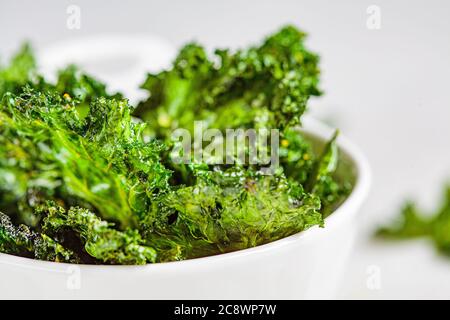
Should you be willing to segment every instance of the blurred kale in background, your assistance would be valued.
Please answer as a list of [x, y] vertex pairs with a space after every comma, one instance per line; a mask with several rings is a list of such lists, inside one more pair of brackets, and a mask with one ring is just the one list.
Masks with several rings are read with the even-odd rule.
[[439, 252], [450, 256], [450, 186], [446, 187], [444, 195], [443, 203], [439, 209], [434, 214], [429, 214], [420, 211], [414, 203], [408, 202], [404, 207], [399, 218], [392, 225], [383, 227], [377, 230], [377, 236], [387, 239], [398, 240], [402, 240], [422, 237], [429, 238], [433, 243]]

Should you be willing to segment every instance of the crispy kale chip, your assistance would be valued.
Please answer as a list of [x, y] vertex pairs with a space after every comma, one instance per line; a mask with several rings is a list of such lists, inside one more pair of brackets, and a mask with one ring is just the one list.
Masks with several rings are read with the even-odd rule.
[[259, 46], [233, 52], [229, 50], [216, 50], [214, 58], [209, 58], [204, 48], [195, 43], [189, 44], [182, 48], [171, 69], [157, 74], [149, 74], [142, 87], [150, 92], [150, 98], [138, 106], [134, 114], [154, 124], [151, 128], [156, 136], [165, 140], [173, 129], [180, 128], [192, 129], [194, 120], [205, 120], [209, 126], [217, 129], [234, 128], [256, 128], [262, 126], [269, 128], [283, 128], [289, 125], [299, 124], [301, 115], [304, 113], [308, 99], [312, 95], [319, 95], [318, 82], [319, 71], [318, 66], [319, 57], [307, 50], [304, 45], [305, 34], [294, 27], [288, 26], [268, 38]]
[[67, 212], [63, 208], [50, 203], [45, 210], [47, 214], [44, 219], [42, 229], [46, 232], [60, 238], [63, 243], [68, 231], [75, 233], [87, 253], [92, 257], [104, 263], [115, 264], [136, 264], [140, 265], [149, 262], [155, 262], [156, 256], [156, 252], [153, 248], [143, 245], [143, 241], [137, 230], [128, 229], [122, 232], [114, 229], [112, 224], [102, 220], [89, 210], [76, 207], [70, 208]]
[[190, 257], [202, 256], [207, 252], [227, 252], [252, 247], [279, 239], [293, 234], [314, 225], [323, 225], [323, 218], [319, 211], [321, 203], [318, 197], [305, 193], [300, 185], [290, 182], [283, 176], [264, 176], [250, 171], [237, 168], [231, 168], [227, 170], [209, 171], [207, 167], [196, 171], [197, 181], [193, 186], [179, 188], [162, 196], [156, 208], [156, 215], [164, 221], [144, 229], [153, 231], [148, 235], [150, 240], [158, 244], [161, 234], [165, 244], [169, 238], [172, 242], [172, 251]]
[[36, 75], [36, 63], [31, 49], [29, 45], [25, 44], [16, 55], [12, 57], [9, 65], [5, 66], [0, 66], [0, 97], [7, 92], [11, 92], [15, 93], [20, 92], [23, 86], [27, 84], [31, 84], [33, 82], [37, 83], [38, 81]]
[[395, 223], [390, 226], [382, 227], [377, 230], [377, 236], [388, 239], [408, 239], [422, 237], [426, 237], [431, 239], [438, 251], [446, 255], [450, 255], [450, 186], [448, 186], [445, 191], [443, 205], [439, 208], [437, 212], [431, 215], [421, 212], [416, 205], [410, 202], [405, 205], [401, 213], [401, 218]]
[[28, 89], [21, 96], [5, 95], [0, 107], [0, 189], [1, 209], [16, 213], [23, 218], [23, 222], [33, 226], [39, 222], [39, 217], [33, 214], [36, 205], [50, 199], [58, 200], [67, 205], [79, 205], [95, 210], [104, 218], [119, 222], [121, 227], [136, 226], [139, 215], [145, 214], [154, 193], [159, 192], [167, 187], [168, 172], [159, 161], [159, 156], [162, 146], [156, 142], [145, 143], [140, 135], [143, 125], [133, 123], [130, 116], [130, 108], [126, 101], [101, 98], [94, 103], [86, 120], [80, 120], [72, 103], [55, 94], [45, 94]]
[[28, 87], [45, 92], [49, 91], [64, 94], [68, 98], [77, 100], [77, 107], [82, 115], [86, 114], [90, 103], [99, 97], [120, 99], [123, 96], [119, 93], [109, 94], [105, 84], [84, 73], [74, 65], [70, 65], [63, 69], [58, 71], [56, 83], [49, 83], [38, 73], [37, 66], [30, 44], [24, 44], [20, 50], [13, 56], [8, 66], [0, 66], [0, 98], [6, 93], [21, 94], [24, 88]]
[[45, 234], [39, 234], [31, 231], [29, 227], [25, 225], [14, 226], [8, 216], [0, 212], [0, 252], [4, 252], [26, 257], [32, 257], [36, 259], [49, 261], [78, 263], [79, 259], [75, 253], [70, 250], [65, 248], [60, 244]]

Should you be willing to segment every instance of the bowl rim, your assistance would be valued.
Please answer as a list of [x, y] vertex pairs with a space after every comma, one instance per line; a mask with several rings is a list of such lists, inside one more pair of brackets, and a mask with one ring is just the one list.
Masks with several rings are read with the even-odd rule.
[[[325, 219], [325, 227], [314, 226], [308, 229], [278, 240], [265, 244], [232, 252], [197, 258], [190, 259], [179, 261], [163, 262], [143, 265], [99, 265], [77, 264], [36, 260], [35, 259], [16, 256], [10, 254], [0, 253], [0, 264], [12, 265], [19, 267], [26, 267], [40, 270], [64, 272], [71, 268], [75, 267], [86, 270], [93, 270], [104, 271], [113, 269], [118, 270], [150, 270], [194, 267], [204, 263], [220, 262], [225, 260], [241, 258], [269, 251], [314, 237], [318, 237], [326, 235], [326, 231], [337, 228], [344, 223], [347, 217], [360, 208], [368, 195], [370, 189], [371, 179], [371, 171], [368, 161], [360, 149], [344, 135], [341, 132], [337, 140], [339, 149], [345, 153], [347, 157], [351, 160], [356, 170], [356, 179], [355, 184], [351, 193], [337, 209]], [[302, 130], [324, 140], [329, 139], [335, 129], [307, 115], [302, 121]]]

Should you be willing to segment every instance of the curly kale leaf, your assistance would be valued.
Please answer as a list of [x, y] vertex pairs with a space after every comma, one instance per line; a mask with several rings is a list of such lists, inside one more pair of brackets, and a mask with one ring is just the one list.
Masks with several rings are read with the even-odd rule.
[[39, 234], [32, 231], [25, 225], [14, 226], [8, 216], [0, 212], [0, 252], [13, 254], [26, 257], [34, 257], [34, 259], [58, 262], [68, 262], [75, 263], [79, 262], [79, 259], [74, 252], [65, 248], [60, 244], [45, 234]]
[[189, 44], [182, 49], [174, 62], [171, 70], [149, 75], [142, 87], [150, 92], [150, 98], [138, 106], [135, 114], [156, 126], [153, 133], [159, 138], [167, 138], [171, 130], [179, 127], [188, 129], [192, 128], [193, 120], [205, 120], [210, 127], [221, 129], [253, 127], [280, 128], [299, 123], [309, 97], [321, 94], [317, 87], [319, 71], [317, 55], [307, 50], [304, 45], [305, 34], [294, 27], [288, 26], [268, 38], [259, 46], [233, 52], [226, 50], [216, 50], [215, 57], [210, 59], [203, 48], [196, 44]]
[[352, 187], [350, 182], [336, 177], [336, 172], [339, 162], [339, 149], [337, 145], [337, 139], [340, 131], [336, 131], [332, 138], [326, 143], [319, 157], [313, 161], [312, 169], [309, 171], [305, 187], [307, 191], [313, 193], [321, 199], [322, 207], [322, 212], [325, 217], [335, 210], [336, 206], [340, 204], [350, 192]]
[[401, 218], [395, 223], [390, 226], [386, 226], [378, 229], [376, 234], [380, 237], [390, 239], [407, 239], [421, 237], [426, 237], [431, 239], [438, 251], [446, 255], [450, 255], [450, 185], [446, 189], [443, 204], [436, 213], [432, 214], [422, 213], [412, 202], [405, 205], [401, 213]]
[[87, 113], [90, 103], [99, 97], [122, 99], [121, 93], [109, 93], [105, 84], [82, 72], [79, 68], [74, 65], [70, 65], [63, 69], [58, 71], [56, 83], [51, 83], [45, 80], [38, 72], [33, 51], [29, 44], [24, 44], [20, 50], [13, 56], [9, 64], [2, 68], [0, 65], [0, 99], [5, 93], [22, 94], [24, 87], [28, 87], [45, 92], [49, 91], [58, 93], [62, 95], [66, 95], [66, 98], [77, 100], [77, 110], [83, 116]]
[[131, 116], [132, 109], [125, 100], [109, 100], [102, 98], [92, 102], [90, 112], [86, 118], [84, 138], [97, 147], [102, 156], [107, 159], [112, 169], [118, 174], [126, 174], [130, 191], [129, 195], [132, 205], [137, 213], [144, 211], [153, 195], [168, 189], [168, 180], [171, 174], [164, 166], [161, 161], [161, 154], [165, 149], [164, 145], [155, 140], [145, 142], [142, 133], [146, 126], [144, 123], [135, 123]]
[[279, 151], [280, 163], [283, 168], [285, 175], [303, 185], [305, 185], [314, 167], [316, 156], [311, 144], [311, 141], [306, 138], [298, 129], [289, 129], [284, 132], [283, 138], [280, 140]]
[[206, 169], [197, 171], [197, 182], [192, 186], [179, 188], [161, 197], [156, 215], [164, 221], [159, 225], [154, 225], [150, 230], [154, 231], [149, 236], [149, 242], [158, 245], [160, 237], [172, 240], [172, 248], [177, 255], [180, 251], [188, 258], [202, 255], [206, 252], [227, 252], [252, 247], [285, 237], [309, 228], [314, 225], [323, 225], [322, 216], [320, 212], [320, 199], [304, 192], [301, 186], [288, 180], [283, 176], [265, 176], [246, 170], [234, 168], [223, 171], [210, 171]]
[[33, 55], [32, 50], [29, 44], [24, 44], [18, 53], [13, 56], [11, 60], [9, 65], [5, 66], [4, 67], [0, 66], [0, 98], [7, 92], [11, 92], [15, 93], [20, 92], [22, 87], [27, 84], [29, 84], [35, 80], [36, 80], [35, 73], [36, 75], [36, 64], [35, 59]]
[[84, 117], [89, 111], [90, 104], [99, 98], [117, 99], [119, 100], [123, 98], [121, 93], [109, 93], [105, 84], [84, 73], [75, 65], [70, 65], [67, 67], [58, 71], [58, 76], [56, 84], [50, 84], [41, 82], [37, 89], [55, 91], [66, 96], [66, 98], [75, 99], [77, 102], [77, 110], [81, 117]]
[[[337, 143], [338, 130], [322, 148], [322, 150], [313, 150], [318, 148], [313, 148], [313, 145], [321, 145], [311, 137], [308, 138], [296, 128], [286, 130], [280, 143], [280, 163], [284, 170], [285, 175], [305, 187], [306, 192], [311, 193], [318, 197], [321, 202], [321, 211], [325, 217], [335, 210], [349, 194], [352, 188], [352, 183], [348, 177], [342, 178], [338, 173], [339, 166], [342, 161]], [[346, 172], [349, 176], [351, 172]]]
[[96, 99], [101, 97], [108, 98], [123, 99], [122, 95], [118, 93], [109, 94], [106, 85], [91, 76], [84, 73], [75, 65], [70, 65], [67, 67], [58, 71], [57, 81], [54, 87], [56, 91], [63, 94], [66, 93], [80, 101], [85, 103], [88, 105]]
[[[110, 100], [102, 98], [95, 102], [86, 120], [79, 120], [73, 103], [55, 94], [45, 94], [28, 89], [25, 93], [17, 97], [7, 93], [0, 105], [0, 182], [0, 197], [3, 210], [13, 207], [20, 216], [25, 217], [24, 222], [34, 226], [40, 218], [34, 215], [34, 208], [44, 200], [53, 199], [61, 201], [67, 205], [78, 205], [97, 210], [104, 218], [119, 222], [121, 227], [136, 225], [140, 214], [144, 216], [154, 194], [166, 188], [168, 178], [170, 174], [159, 161], [160, 145], [155, 142], [145, 143], [139, 133], [143, 125], [131, 123], [130, 108], [125, 101]], [[117, 127], [111, 126], [108, 122], [115, 123]], [[93, 120], [96, 115], [98, 121]]]
[[85, 250], [89, 255], [102, 262], [112, 264], [144, 264], [156, 261], [156, 252], [153, 248], [143, 245], [143, 241], [137, 230], [128, 229], [122, 232], [114, 229], [112, 224], [102, 220], [89, 210], [76, 207], [67, 210], [50, 203], [46, 209], [47, 213], [44, 219], [42, 228], [46, 233], [55, 235], [57, 237], [64, 239], [64, 234], [68, 231], [76, 233], [82, 243]]

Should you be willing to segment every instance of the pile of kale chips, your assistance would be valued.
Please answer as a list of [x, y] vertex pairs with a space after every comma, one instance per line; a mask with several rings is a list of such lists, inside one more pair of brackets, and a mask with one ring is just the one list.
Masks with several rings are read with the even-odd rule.
[[[239, 250], [270, 242], [296, 233], [315, 225], [323, 225], [324, 219], [348, 194], [352, 183], [335, 178], [338, 153], [334, 138], [319, 152], [315, 152], [310, 141], [296, 130], [310, 97], [320, 95], [318, 87], [318, 56], [304, 48], [305, 34], [294, 27], [288, 26], [264, 40], [261, 45], [238, 51], [218, 50], [211, 57], [199, 44], [191, 43], [182, 48], [170, 69], [156, 74], [149, 74], [142, 88], [149, 91], [148, 99], [133, 108], [120, 93], [110, 94], [106, 86], [72, 66], [60, 71], [56, 83], [50, 83], [37, 73], [31, 49], [25, 45], [7, 66], [0, 67], [0, 252], [49, 261], [97, 264], [141, 264], [180, 260]], [[262, 174], [259, 165], [213, 165], [204, 163], [176, 164], [170, 160], [171, 132], [178, 127], [193, 130], [193, 121], [203, 121], [206, 127], [224, 130], [231, 128], [275, 128], [280, 130], [280, 167], [271, 175]]]

